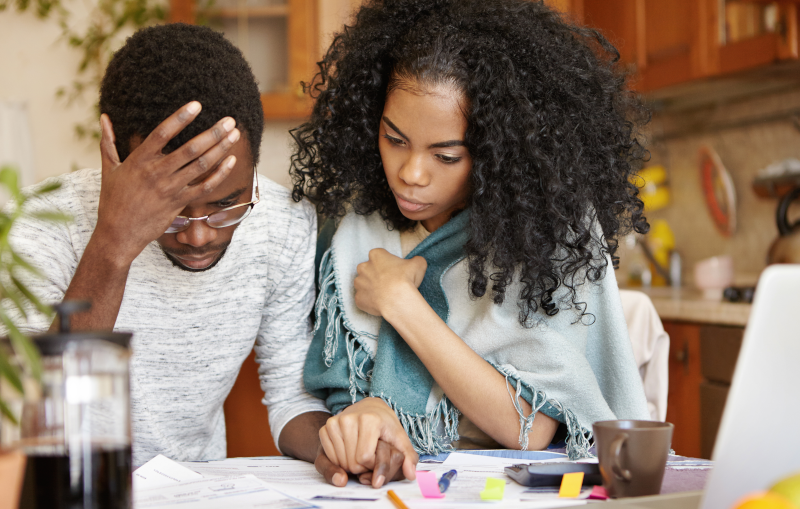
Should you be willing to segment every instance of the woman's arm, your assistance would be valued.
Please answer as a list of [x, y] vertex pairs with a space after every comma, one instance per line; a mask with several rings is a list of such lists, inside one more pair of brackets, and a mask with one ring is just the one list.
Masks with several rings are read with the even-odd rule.
[[[371, 250], [369, 261], [358, 265], [358, 275], [354, 282], [356, 291], [355, 300], [358, 307], [368, 313], [381, 316], [392, 325], [414, 351], [455, 406], [482, 430], [503, 446], [514, 449], [519, 448], [519, 416], [508, 393], [505, 377], [461, 340], [431, 308], [418, 290], [427, 266], [422, 257], [405, 260], [395, 256], [382, 249]], [[528, 436], [530, 449], [544, 449], [550, 443], [559, 423], [545, 414], [538, 414]], [[523, 411], [528, 415], [532, 407], [521, 399]]]

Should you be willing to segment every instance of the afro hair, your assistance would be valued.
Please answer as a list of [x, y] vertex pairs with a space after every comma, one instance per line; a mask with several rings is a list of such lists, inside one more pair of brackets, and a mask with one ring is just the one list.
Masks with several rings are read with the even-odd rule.
[[240, 131], [247, 137], [254, 165], [258, 163], [264, 119], [258, 86], [251, 69], [240, 51], [220, 34], [206, 27], [183, 24], [169, 24], [145, 28], [134, 33], [114, 55], [108, 66], [100, 87], [100, 112], [108, 114], [114, 128], [117, 150], [121, 161], [130, 154], [130, 140], [135, 136], [146, 138], [158, 125], [182, 106], [193, 100], [199, 101], [203, 108], [198, 117], [166, 145], [163, 152], [170, 153], [226, 116], [234, 118]]
[[[310, 120], [292, 132], [297, 145], [292, 159], [293, 195], [296, 200], [308, 196], [323, 216], [339, 217], [350, 207], [358, 214], [380, 213], [390, 228], [404, 230], [414, 224], [400, 213], [386, 179], [378, 148], [378, 130], [387, 93], [399, 82], [417, 81], [422, 85], [453, 84], [464, 94], [467, 120], [465, 143], [472, 157], [469, 236], [465, 249], [469, 262], [471, 294], [478, 298], [490, 291], [495, 303], [502, 303], [511, 280], [521, 281], [520, 323], [530, 326], [538, 309], [550, 316], [569, 306], [579, 310], [583, 322], [593, 321], [584, 303], [577, 302], [577, 285], [601, 280], [616, 252], [618, 236], [633, 230], [644, 233], [649, 227], [643, 215], [643, 204], [630, 178], [649, 155], [639, 141], [639, 128], [650, 118], [637, 96], [626, 89], [626, 76], [616, 63], [620, 55], [597, 30], [576, 26], [538, 0], [370, 0], [358, 11], [354, 23], [335, 36], [309, 88], [316, 101]], [[571, 298], [554, 297], [558, 287], [566, 287]]]

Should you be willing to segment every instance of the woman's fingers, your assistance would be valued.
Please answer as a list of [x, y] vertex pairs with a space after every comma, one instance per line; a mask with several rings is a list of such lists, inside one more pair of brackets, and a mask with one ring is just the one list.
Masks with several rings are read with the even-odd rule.
[[342, 462], [338, 458], [336, 453], [336, 449], [333, 444], [328, 433], [326, 425], [319, 430], [320, 443], [329, 461], [335, 465], [342, 466]]
[[[353, 470], [355, 465], [351, 465], [347, 453], [347, 448], [342, 435], [342, 431], [339, 422], [339, 416], [334, 416], [329, 419], [324, 428], [326, 431], [335, 455], [337, 464], [352, 474], [360, 474], [365, 470], [356, 468], [357, 472]], [[322, 434], [320, 429], [320, 442], [322, 439]], [[327, 448], [324, 450], [327, 452]]]

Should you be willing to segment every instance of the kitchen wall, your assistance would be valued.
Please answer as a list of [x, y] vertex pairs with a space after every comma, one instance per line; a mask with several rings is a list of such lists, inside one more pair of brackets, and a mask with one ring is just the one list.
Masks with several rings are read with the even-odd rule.
[[[74, 78], [81, 55], [60, 39], [60, 29], [53, 20], [41, 20], [29, 12], [20, 14], [12, 10], [0, 12], [0, 101], [22, 101], [27, 103], [33, 140], [34, 182], [69, 171], [74, 167], [99, 167], [100, 159], [96, 143], [88, 140], [78, 140], [73, 133], [73, 126], [89, 118], [95, 97], [88, 93], [85, 100], [68, 106], [55, 95], [58, 88], [68, 86]], [[291, 150], [291, 139], [287, 131], [299, 121], [267, 121], [262, 139], [260, 172], [288, 187], [290, 180], [287, 172]], [[324, 0], [319, 8], [320, 48], [327, 46], [334, 31], [348, 17], [350, 9], [360, 0]], [[76, 24], [87, 17], [91, 2], [70, 3]]]
[[[666, 219], [675, 233], [677, 249], [684, 258], [684, 277], [691, 277], [692, 267], [699, 260], [721, 254], [731, 255], [734, 260], [738, 284], [753, 284], [764, 267], [768, 247], [778, 234], [774, 219], [777, 200], [758, 198], [752, 190], [751, 184], [758, 171], [770, 164], [791, 157], [800, 158], [800, 130], [786, 113], [800, 108], [800, 87], [776, 92], [755, 94], [747, 98], [716, 105], [712, 103], [699, 108], [680, 112], [656, 113], [649, 129], [651, 163], [664, 165], [668, 169], [673, 202], [664, 209], [650, 213], [649, 219]], [[716, 151], [732, 178], [736, 191], [738, 229], [732, 236], [726, 237], [718, 232], [706, 207], [702, 193], [698, 160], [698, 149], [707, 144]], [[757, 121], [765, 117], [779, 118], [771, 121]]]

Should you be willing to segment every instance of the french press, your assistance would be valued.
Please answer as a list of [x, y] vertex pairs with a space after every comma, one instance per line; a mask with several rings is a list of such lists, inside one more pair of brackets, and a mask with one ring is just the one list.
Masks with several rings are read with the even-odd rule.
[[131, 334], [110, 332], [70, 332], [70, 315], [87, 310], [91, 305], [86, 302], [66, 301], [54, 306], [60, 319], [59, 332], [43, 334], [32, 339], [41, 353], [43, 367], [40, 397], [24, 403], [20, 420], [20, 447], [28, 457], [20, 509], [80, 509], [131, 508], [131, 448], [129, 363]]

